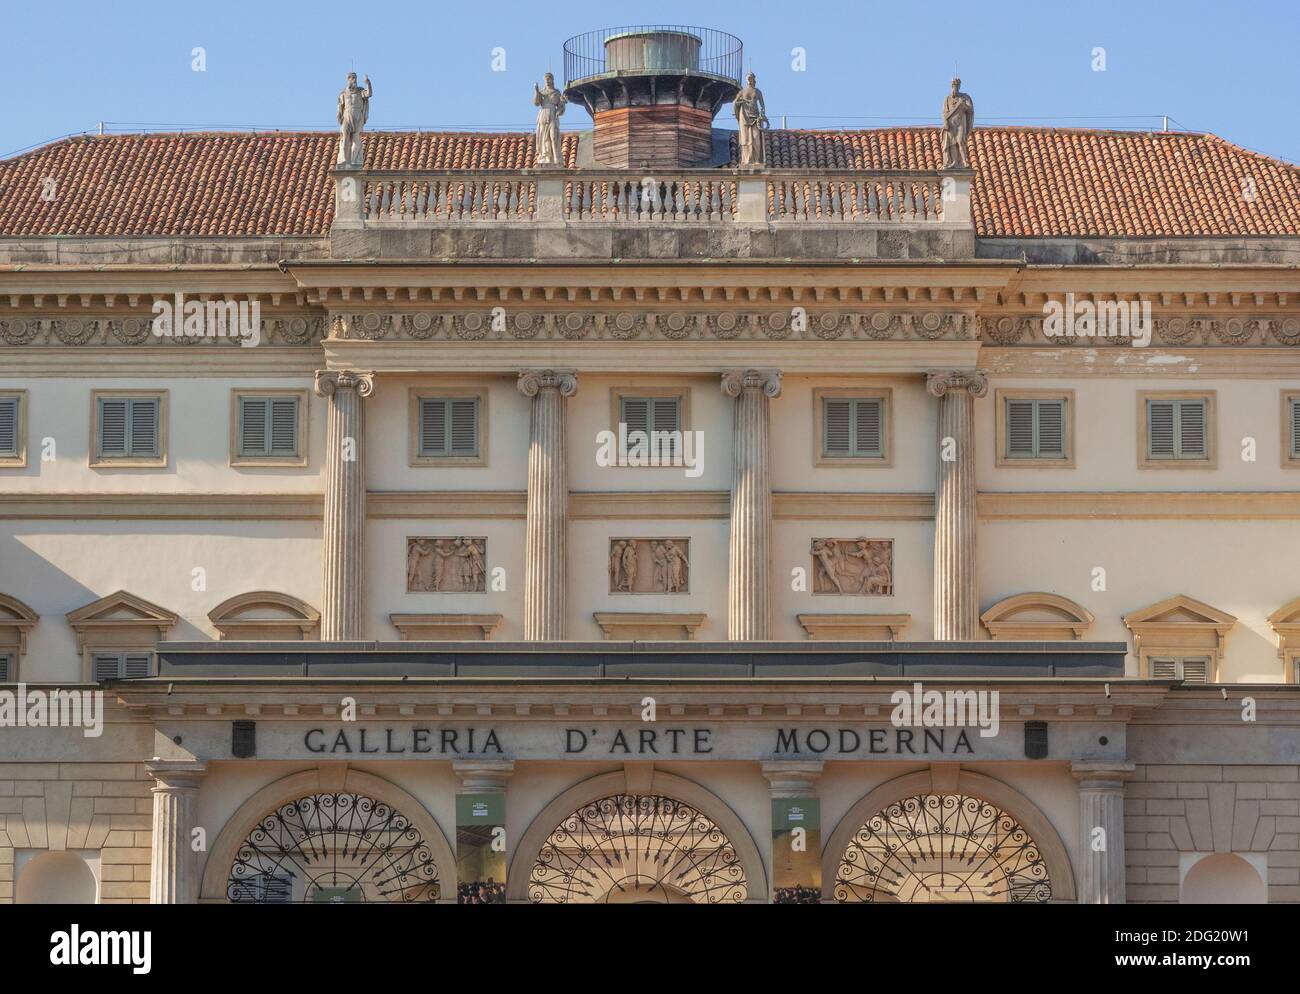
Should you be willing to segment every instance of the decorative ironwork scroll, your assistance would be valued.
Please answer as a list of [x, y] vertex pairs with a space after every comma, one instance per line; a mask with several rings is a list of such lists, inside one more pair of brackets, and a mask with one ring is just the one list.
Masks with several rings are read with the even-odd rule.
[[962, 794], [922, 794], [898, 800], [871, 818], [857, 831], [843, 853], [834, 886], [835, 900], [844, 903], [953, 903], [986, 902], [1037, 903], [1050, 901], [1052, 892], [1048, 870], [1036, 841], [1010, 814], [983, 800]]
[[233, 903], [332, 903], [377, 902], [412, 903], [436, 901], [440, 894], [439, 872], [428, 844], [408, 818], [385, 803], [363, 795], [343, 792], [315, 794], [285, 803], [263, 818], [240, 845], [228, 879], [227, 896]]
[[662, 795], [618, 794], [592, 801], [564, 819], [543, 844], [529, 877], [528, 894], [533, 903], [740, 903], [747, 898], [746, 876], [733, 844], [716, 824], [692, 806]]

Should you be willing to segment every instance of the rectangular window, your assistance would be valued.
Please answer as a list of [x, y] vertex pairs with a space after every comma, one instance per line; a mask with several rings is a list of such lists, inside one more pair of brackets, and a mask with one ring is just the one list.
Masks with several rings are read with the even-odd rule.
[[96, 395], [96, 456], [101, 460], [158, 460], [162, 458], [162, 398], [158, 396], [122, 396], [110, 394]]
[[1207, 403], [1205, 399], [1163, 399], [1147, 398], [1147, 459], [1152, 460], [1186, 460], [1203, 461], [1209, 458], [1207, 440]]
[[96, 683], [112, 679], [147, 678], [151, 673], [152, 654], [148, 652], [131, 652], [115, 653], [92, 653], [92, 678]]
[[425, 458], [450, 457], [475, 457], [479, 455], [479, 429], [480, 397], [424, 397], [419, 400], [418, 413], [418, 456]]
[[824, 458], [884, 458], [885, 404], [883, 398], [824, 397], [822, 403], [822, 440], [821, 453]]
[[[625, 425], [630, 447], [634, 444], [631, 440], [634, 432], [644, 433], [650, 441], [650, 451], [661, 458], [673, 458], [677, 453], [677, 443], [682, 429], [681, 398], [661, 396], [654, 397], [620, 396], [620, 422]], [[656, 437], [655, 433], [676, 433], [669, 435]]]
[[16, 462], [22, 459], [23, 454], [22, 423], [22, 396], [18, 394], [0, 394], [0, 464]]
[[1204, 657], [1152, 657], [1149, 661], [1150, 676], [1154, 679], [1171, 679], [1203, 684], [1209, 682], [1209, 659]]
[[299, 442], [300, 403], [297, 395], [267, 396], [238, 396], [238, 456], [295, 459], [300, 455]]
[[1300, 465], [1300, 394], [1290, 394], [1285, 396], [1285, 409], [1284, 447], [1287, 454], [1287, 461], [1296, 465]]
[[6, 683], [15, 681], [16, 676], [16, 667], [14, 661], [15, 657], [10, 654], [0, 654], [0, 683]]
[[1066, 459], [1065, 436], [1066, 401], [1062, 399], [1033, 399], [1005, 398], [1005, 456], [1009, 459]]

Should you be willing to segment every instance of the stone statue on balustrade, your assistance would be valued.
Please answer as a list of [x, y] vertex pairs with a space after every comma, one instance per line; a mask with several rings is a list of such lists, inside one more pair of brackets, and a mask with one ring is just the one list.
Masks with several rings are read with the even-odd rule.
[[747, 75], [746, 86], [738, 92], [733, 102], [733, 108], [738, 126], [739, 166], [762, 166], [767, 163], [766, 130], [769, 126], [762, 91], [756, 87], [756, 76], [752, 72]]
[[536, 121], [535, 140], [535, 166], [559, 167], [563, 165], [562, 142], [559, 121], [568, 102], [566, 97], [555, 87], [553, 74], [548, 72], [544, 78], [544, 88], [534, 87], [533, 105], [539, 108]]
[[942, 162], [944, 169], [970, 169], [967, 142], [974, 130], [974, 110], [972, 98], [960, 90], [961, 80], [955, 77], [951, 82], [951, 93], [946, 97], [943, 107]]
[[357, 85], [357, 74], [353, 72], [348, 74], [347, 84], [338, 96], [337, 109], [337, 118], [340, 128], [340, 134], [337, 161], [337, 168], [358, 169], [363, 165], [362, 131], [368, 119], [368, 105], [373, 92], [370, 79], [366, 75], [364, 88]]

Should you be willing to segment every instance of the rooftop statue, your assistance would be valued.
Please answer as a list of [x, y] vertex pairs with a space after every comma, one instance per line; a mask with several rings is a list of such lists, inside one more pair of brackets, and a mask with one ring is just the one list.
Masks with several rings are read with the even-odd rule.
[[338, 168], [361, 168], [363, 164], [363, 154], [361, 134], [368, 118], [368, 104], [373, 92], [370, 79], [366, 75], [364, 88], [358, 86], [356, 72], [348, 73], [347, 84], [338, 96], [337, 119], [340, 126], [340, 136], [337, 163]]
[[960, 91], [961, 80], [955, 77], [951, 82], [951, 93], [946, 97], [943, 107], [942, 161], [943, 169], [970, 168], [966, 145], [974, 127], [974, 114], [973, 101], [969, 95]]
[[554, 87], [554, 76], [549, 72], [544, 75], [544, 88], [534, 87], [533, 105], [539, 108], [536, 121], [535, 142], [536, 149], [535, 166], [563, 166], [562, 149], [559, 121], [568, 102], [566, 97]]
[[738, 92], [733, 102], [733, 108], [738, 123], [740, 166], [760, 166], [766, 164], [766, 144], [764, 130], [769, 126], [762, 91], [756, 87], [756, 75], [752, 71], [746, 77], [746, 86]]

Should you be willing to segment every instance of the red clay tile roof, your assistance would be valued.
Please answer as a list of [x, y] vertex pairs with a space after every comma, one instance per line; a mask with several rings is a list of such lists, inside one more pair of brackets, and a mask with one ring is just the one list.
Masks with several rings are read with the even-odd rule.
[[[330, 176], [337, 139], [332, 133], [173, 133], [78, 137], [62, 140], [0, 163], [0, 236], [82, 235], [325, 235], [334, 216]], [[976, 174], [971, 202], [977, 235], [984, 237], [1256, 235], [1300, 235], [1300, 168], [1237, 147], [1211, 135], [1028, 128], [977, 128], [970, 147]], [[937, 169], [940, 156], [939, 129], [918, 127], [854, 131], [776, 131], [771, 134], [772, 166]], [[532, 134], [375, 132], [365, 135], [366, 163], [375, 169], [518, 169], [532, 164]], [[577, 134], [564, 136], [565, 160], [572, 167], [577, 157]]]

